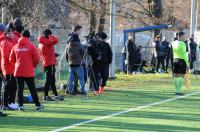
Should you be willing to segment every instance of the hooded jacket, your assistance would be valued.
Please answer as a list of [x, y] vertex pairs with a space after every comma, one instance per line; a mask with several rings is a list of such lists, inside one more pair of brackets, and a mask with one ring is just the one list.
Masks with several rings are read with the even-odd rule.
[[4, 39], [0, 44], [0, 48], [1, 64], [2, 72], [4, 76], [10, 74], [14, 74], [14, 66], [13, 64], [9, 62], [9, 58], [11, 50], [14, 45], [13, 41], [12, 40], [7, 38], [4, 36], [5, 37]]
[[66, 54], [66, 58], [70, 66], [80, 66], [82, 64], [84, 55], [85, 55], [85, 51], [86, 53], [84, 46], [79, 43], [81, 42], [75, 41], [71, 41], [68, 46], [67, 49]]
[[37, 48], [31, 43], [29, 38], [23, 37], [21, 37], [18, 42], [18, 44], [13, 47], [11, 51], [10, 58], [9, 56], [9, 61], [13, 64], [15, 64], [14, 76], [17, 77], [33, 77], [35, 76], [34, 72], [34, 68], [39, 64], [39, 60], [40, 60]]
[[54, 45], [56, 45], [58, 42], [58, 38], [53, 35], [50, 35], [49, 38], [43, 36], [39, 36], [38, 38], [39, 46], [40, 55], [42, 58], [42, 63], [43, 67], [45, 67], [51, 65], [56, 65], [56, 59]]

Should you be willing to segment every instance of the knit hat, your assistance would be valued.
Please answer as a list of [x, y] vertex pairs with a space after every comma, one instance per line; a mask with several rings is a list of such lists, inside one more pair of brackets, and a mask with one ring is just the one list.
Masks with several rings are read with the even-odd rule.
[[17, 25], [19, 26], [14, 27], [14, 31], [15, 30], [20, 33], [24, 30], [24, 27], [21, 25]]
[[11, 22], [9, 23], [8, 23], [6, 27], [9, 29], [14, 30], [14, 26], [12, 22]]
[[6, 27], [6, 25], [2, 23], [0, 23], [0, 31], [3, 32], [5, 31]]
[[23, 30], [21, 34], [22, 34], [23, 38], [24, 37], [30, 38], [30, 34], [29, 30]]
[[100, 36], [103, 40], [107, 38], [107, 34], [105, 32], [101, 32]]
[[13, 21], [13, 23], [14, 27], [21, 26], [22, 26], [22, 22], [20, 18], [15, 18]]

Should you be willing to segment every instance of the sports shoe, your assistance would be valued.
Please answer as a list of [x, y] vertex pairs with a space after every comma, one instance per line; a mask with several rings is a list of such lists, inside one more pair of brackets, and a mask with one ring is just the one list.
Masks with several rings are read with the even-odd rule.
[[40, 111], [45, 107], [42, 105], [38, 106], [36, 108], [37, 111]]
[[99, 93], [102, 94], [103, 94], [104, 90], [104, 89], [105, 88], [100, 86]]
[[46, 101], [54, 101], [54, 99], [53, 99], [49, 96], [45, 96], [43, 99]]
[[56, 96], [55, 95], [55, 100], [60, 100], [60, 101], [64, 100], [64, 97], [60, 95]]
[[4, 110], [16, 110], [8, 106], [4, 106], [3, 109]]
[[10, 108], [14, 109], [18, 109], [19, 108], [18, 104], [14, 103], [12, 103], [8, 105]]
[[20, 111], [25, 111], [25, 110], [24, 106], [21, 106], [17, 109]]
[[99, 94], [99, 91], [94, 91], [94, 94], [95, 96]]
[[176, 95], [181, 96], [185, 95], [183, 93], [179, 92], [177, 93], [174, 94]]

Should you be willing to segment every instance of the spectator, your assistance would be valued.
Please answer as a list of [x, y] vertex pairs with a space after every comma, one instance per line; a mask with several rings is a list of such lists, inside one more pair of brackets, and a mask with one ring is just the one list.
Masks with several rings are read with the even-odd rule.
[[156, 70], [159, 74], [160, 70], [159, 72], [160, 63], [162, 66], [162, 71], [160, 72], [164, 72], [165, 70], [165, 66], [164, 61], [166, 57], [166, 53], [164, 51], [165, 48], [162, 44], [160, 40], [160, 36], [158, 35], [157, 34], [156, 39], [154, 42], [156, 52], [157, 62]]
[[162, 43], [161, 41], [161, 44], [163, 52], [164, 57], [165, 55], [164, 60], [165, 67], [164, 71], [166, 74], [168, 71], [167, 72], [169, 63], [170, 55], [170, 44], [166, 39], [164, 36]]
[[14, 46], [13, 39], [14, 36], [12, 30], [8, 28], [5, 32], [4, 40], [1, 42], [0, 47], [1, 65], [2, 71], [4, 78], [4, 83], [3, 87], [4, 91], [4, 110], [9, 110], [18, 109], [18, 104], [15, 103], [16, 93], [17, 87], [16, 80], [14, 76], [14, 65], [9, 62], [9, 58], [12, 47]]
[[190, 52], [189, 56], [190, 54], [190, 69], [191, 71], [194, 67], [193, 66], [194, 61], [196, 61], [196, 51], [197, 45], [194, 41], [194, 35], [192, 35], [189, 42]]
[[131, 73], [137, 69], [134, 67], [137, 62], [136, 55], [136, 45], [134, 43], [133, 37], [131, 36], [130, 35], [126, 43], [126, 54], [127, 68], [127, 73], [129, 74], [133, 74]]
[[[108, 80], [109, 74], [109, 64], [111, 64], [112, 60], [112, 51], [109, 45], [105, 40], [107, 37], [107, 36], [104, 32], [101, 32], [97, 33], [95, 37], [96, 37], [96, 43], [92, 45], [93, 49], [92, 55], [93, 63], [93, 69], [95, 77], [94, 84], [94, 86], [95, 90], [94, 95], [101, 94], [103, 94], [104, 90], [104, 88], [106, 85], [106, 81]], [[99, 87], [100, 85], [100, 89]]]
[[36, 48], [30, 41], [30, 33], [28, 30], [24, 30], [22, 33], [22, 37], [20, 37], [20, 38], [17, 45], [16, 45], [12, 48], [9, 60], [11, 63], [15, 65], [14, 75], [17, 79], [18, 89], [18, 95], [19, 107], [19, 111], [23, 111], [25, 110], [23, 104], [23, 97], [24, 83], [25, 81], [31, 93], [31, 95], [36, 106], [36, 110], [38, 111], [42, 110], [44, 106], [40, 104], [37, 92], [35, 85], [34, 79], [35, 73], [34, 75], [34, 70], [39, 63], [39, 59], [40, 60], [38, 52]]
[[[44, 29], [43, 35], [39, 36], [38, 39], [39, 45], [39, 49], [42, 60], [42, 65], [45, 71], [46, 75], [46, 79], [44, 91], [44, 100], [49, 101], [59, 100], [63, 100], [63, 97], [58, 95], [56, 87], [56, 81], [55, 77], [56, 67], [56, 56], [54, 47], [58, 42], [58, 38], [54, 35], [52, 33], [50, 29], [46, 29], [45, 31]], [[55, 96], [55, 97], [53, 100], [49, 95], [49, 89], [51, 88]]]
[[[78, 42], [80, 43], [80, 39], [79, 36], [81, 32], [82, 26], [78, 25], [76, 25], [73, 30], [73, 32], [68, 35], [68, 39], [67, 43], [69, 44], [73, 39], [74, 34], [75, 35], [78, 36], [77, 41]], [[80, 94], [80, 92], [78, 90], [78, 78], [79, 77], [75, 76], [76, 80], [75, 78], [74, 82], [75, 80], [74, 84], [73, 89], [71, 94], [74, 95]]]
[[73, 34], [73, 35], [67, 47], [66, 56], [67, 61], [69, 64], [69, 72], [70, 76], [69, 78], [68, 89], [69, 95], [72, 95], [73, 89], [77, 79], [78, 79], [78, 77], [80, 82], [82, 95], [86, 95], [87, 94], [85, 88], [84, 73], [82, 65], [84, 56], [85, 56], [86, 51], [82, 44], [81, 46], [80, 40], [78, 34]]

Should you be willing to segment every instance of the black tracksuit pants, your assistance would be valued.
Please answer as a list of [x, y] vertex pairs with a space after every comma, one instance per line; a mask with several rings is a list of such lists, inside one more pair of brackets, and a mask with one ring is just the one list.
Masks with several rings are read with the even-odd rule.
[[19, 107], [23, 106], [23, 93], [24, 87], [24, 83], [25, 81], [28, 87], [34, 102], [36, 106], [40, 106], [39, 98], [38, 97], [37, 90], [35, 86], [34, 77], [17, 77], [18, 91], [18, 95]]
[[[93, 79], [94, 85], [93, 83], [95, 91], [98, 91], [99, 90], [99, 86], [103, 87], [106, 86], [106, 81], [108, 80], [109, 76], [109, 64], [101, 64], [97, 65], [93, 65], [93, 70], [95, 77], [94, 81]], [[100, 79], [101, 81], [98, 80]]]
[[48, 93], [50, 89], [51, 88], [55, 96], [59, 96], [58, 95], [56, 88], [56, 84], [54, 83], [56, 83], [55, 74], [56, 68], [55, 70], [55, 65], [49, 65], [51, 66], [44, 67], [46, 74], [46, 80], [45, 85], [44, 96], [48, 96]]
[[3, 82], [4, 96], [4, 106], [8, 106], [8, 104], [13, 103], [15, 103], [16, 94], [17, 90], [17, 85], [15, 77], [14, 78], [13, 74], [7, 74], [5, 77], [4, 84]]

